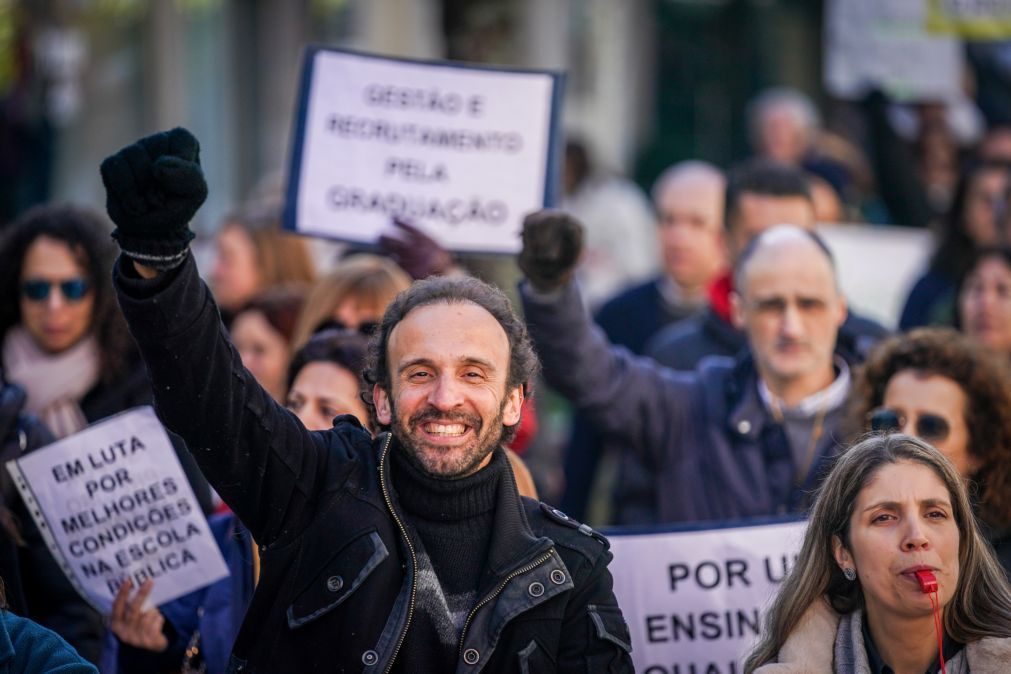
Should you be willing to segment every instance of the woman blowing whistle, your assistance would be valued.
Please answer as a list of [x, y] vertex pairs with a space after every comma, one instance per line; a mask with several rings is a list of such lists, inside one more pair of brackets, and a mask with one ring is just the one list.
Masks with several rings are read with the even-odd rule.
[[1007, 673], [1011, 659], [1011, 589], [974, 519], [964, 482], [942, 453], [920, 440], [900, 434], [870, 436], [844, 453], [825, 481], [813, 507], [799, 559], [766, 615], [762, 638], [745, 663], [747, 674], [793, 674], [823, 672], [846, 674]]

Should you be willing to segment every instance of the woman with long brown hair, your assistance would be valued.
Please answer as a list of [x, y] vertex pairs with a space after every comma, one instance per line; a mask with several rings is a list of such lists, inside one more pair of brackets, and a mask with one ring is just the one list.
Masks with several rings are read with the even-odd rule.
[[215, 258], [209, 278], [214, 295], [226, 324], [230, 325], [231, 319], [242, 307], [260, 293], [279, 285], [309, 285], [315, 280], [316, 271], [308, 240], [282, 230], [280, 222], [280, 205], [273, 203], [254, 203], [226, 217], [215, 239]]
[[[798, 559], [766, 614], [762, 638], [745, 662], [746, 674], [850, 673], [892, 671], [897, 674], [945, 671], [982, 673], [1005, 672], [1011, 655], [1011, 588], [975, 520], [964, 480], [939, 451], [915, 437], [898, 434], [878, 434], [861, 441], [842, 455], [822, 485], [814, 505]], [[933, 580], [935, 590], [928, 594], [925, 584]]]

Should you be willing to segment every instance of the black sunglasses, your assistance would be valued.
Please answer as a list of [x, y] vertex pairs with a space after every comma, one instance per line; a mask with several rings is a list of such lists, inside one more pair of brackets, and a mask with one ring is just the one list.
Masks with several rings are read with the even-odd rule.
[[21, 289], [23, 297], [34, 302], [41, 302], [47, 300], [53, 286], [58, 286], [61, 293], [67, 301], [74, 302], [82, 300], [90, 290], [90, 284], [88, 280], [83, 278], [76, 278], [63, 281], [50, 281], [42, 279], [29, 279], [22, 282]]
[[[916, 418], [914, 428], [916, 436], [928, 442], [939, 442], [945, 440], [950, 432], [950, 424], [946, 419], [938, 415], [930, 413], [924, 413]], [[883, 432], [892, 432], [899, 431], [906, 425], [907, 417], [902, 413], [893, 409], [879, 408], [868, 414], [869, 425], [872, 431]]]
[[360, 323], [356, 329], [349, 328], [341, 321], [337, 319], [326, 319], [317, 326], [313, 333], [316, 334], [325, 330], [339, 330], [343, 331], [356, 332], [364, 336], [369, 337], [376, 333], [379, 327], [379, 322], [366, 322]]

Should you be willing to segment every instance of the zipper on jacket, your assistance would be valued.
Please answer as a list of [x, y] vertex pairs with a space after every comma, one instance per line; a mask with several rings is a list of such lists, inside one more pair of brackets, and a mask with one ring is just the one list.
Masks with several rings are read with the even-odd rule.
[[528, 572], [548, 561], [553, 556], [550, 550], [548, 553], [527, 565], [510, 573], [497, 587], [491, 594], [487, 596], [474, 606], [468, 615], [461, 632], [458, 651], [458, 657], [462, 657], [466, 634], [471, 623], [478, 610], [496, 598], [513, 578]]
[[[393, 434], [388, 434], [381, 455], [379, 468], [380, 474], [380, 482], [385, 502], [405, 541], [411, 557], [412, 567], [412, 573], [416, 573], [417, 567], [417, 561], [416, 554], [405, 527], [394, 509], [387, 487], [384, 467]], [[393, 666], [405, 639], [409, 628], [416, 602], [416, 582], [412, 577], [411, 584], [411, 593], [408, 611], [407, 619], [385, 673], [389, 673]]]

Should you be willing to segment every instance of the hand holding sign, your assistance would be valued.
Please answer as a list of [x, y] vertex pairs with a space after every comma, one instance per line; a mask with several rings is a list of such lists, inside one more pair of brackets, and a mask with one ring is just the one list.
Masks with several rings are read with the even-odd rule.
[[414, 279], [419, 280], [434, 275], [444, 274], [453, 267], [453, 257], [446, 249], [425, 233], [402, 218], [393, 218], [393, 224], [400, 229], [396, 235], [381, 235], [378, 242], [380, 250], [387, 255]]
[[225, 577], [229, 572], [177, 459], [168, 436], [149, 406], [117, 415], [9, 463], [8, 467], [47, 544], [76, 589], [103, 614], [109, 612], [123, 582], [140, 585], [149, 579], [158, 579], [158, 583], [144, 592], [156, 606]]
[[154, 585], [154, 580], [146, 579], [133, 598], [129, 598], [133, 585], [131, 580], [127, 579], [121, 586], [113, 602], [109, 627], [120, 641], [134, 647], [161, 653], [170, 645], [162, 630], [165, 618], [155, 606], [145, 610], [143, 607]]

